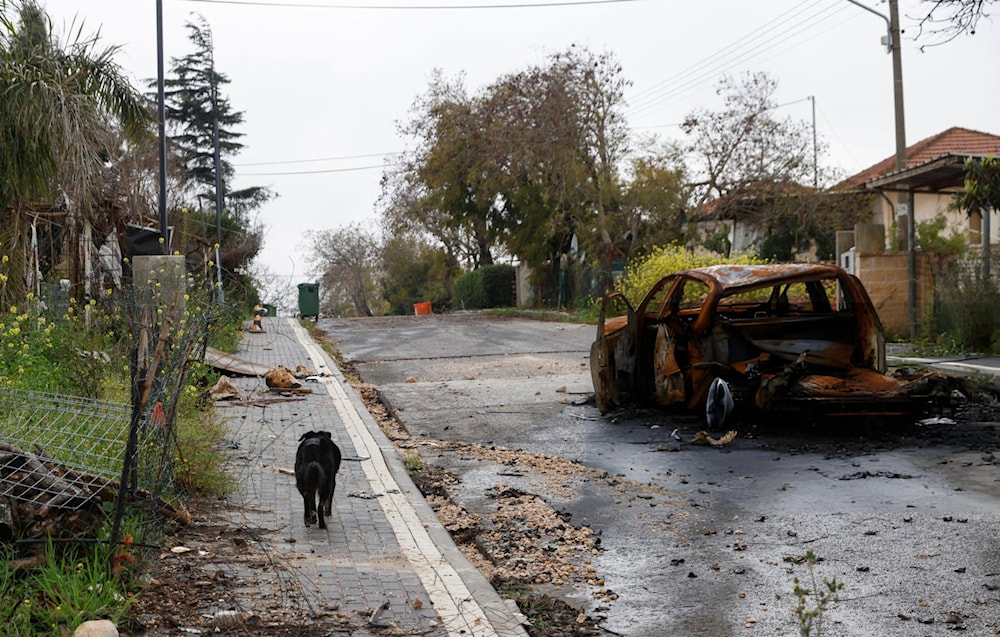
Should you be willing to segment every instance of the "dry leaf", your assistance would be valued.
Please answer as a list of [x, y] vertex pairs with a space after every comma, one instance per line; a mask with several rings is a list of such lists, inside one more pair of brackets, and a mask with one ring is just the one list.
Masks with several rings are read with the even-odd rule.
[[722, 446], [728, 444], [736, 438], [737, 432], [734, 430], [726, 433], [718, 439], [713, 438], [704, 431], [700, 431], [695, 434], [694, 438], [689, 444], [695, 445]]

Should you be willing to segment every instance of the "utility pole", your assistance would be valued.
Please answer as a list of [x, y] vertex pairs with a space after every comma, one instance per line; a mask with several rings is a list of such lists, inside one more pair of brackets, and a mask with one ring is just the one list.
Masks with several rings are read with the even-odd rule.
[[164, 255], [169, 254], [169, 244], [166, 199], [166, 158], [164, 76], [163, 25], [162, 0], [156, 0], [157, 56], [158, 77], [157, 84], [157, 107], [159, 146], [159, 210], [162, 250]]
[[[899, 21], [898, 0], [888, 0], [889, 10], [888, 17], [855, 0], [847, 0], [853, 4], [882, 18], [887, 24], [887, 34], [884, 39], [884, 43], [892, 57], [895, 133], [895, 168], [897, 172], [904, 170], [907, 165], [901, 53], [901, 42]], [[908, 253], [909, 285], [909, 315], [910, 337], [916, 337], [916, 308], [915, 303], [916, 283], [915, 234], [913, 203], [913, 192], [909, 191], [897, 191], [895, 216], [897, 223], [897, 241], [900, 246], [905, 246]]]
[[809, 100], [811, 101], [812, 113], [813, 158], [814, 185], [814, 189], [818, 189], [818, 157], [817, 142], [816, 119], [816, 115], [815, 96], [809, 96]]
[[216, 76], [214, 64], [214, 40], [209, 26], [210, 64], [210, 81], [213, 116], [213, 139], [215, 183], [216, 233], [215, 252], [216, 274], [217, 275], [215, 297], [219, 304], [224, 303], [224, 291], [222, 279], [221, 256], [221, 217], [224, 198], [220, 149], [219, 130], [218, 98]]

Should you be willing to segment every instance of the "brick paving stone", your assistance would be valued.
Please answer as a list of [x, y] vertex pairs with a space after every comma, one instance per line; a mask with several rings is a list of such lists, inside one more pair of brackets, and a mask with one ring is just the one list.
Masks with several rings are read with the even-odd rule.
[[[264, 587], [278, 587], [287, 606], [312, 614], [332, 611], [364, 617], [388, 602], [377, 618], [408, 634], [522, 636], [526, 633], [494, 591], [457, 550], [413, 485], [409, 480], [396, 453], [331, 361], [293, 318], [264, 317], [264, 333], [245, 332], [236, 356], [271, 369], [280, 365], [294, 370], [298, 364], [327, 376], [319, 382], [302, 382], [313, 392], [279, 402], [261, 378], [234, 378], [244, 395], [262, 399], [256, 405], [245, 401], [218, 409], [230, 430], [233, 446], [231, 471], [237, 482], [237, 493], [231, 497], [235, 517], [230, 524], [253, 530], [275, 559], [271, 572], [239, 573], [252, 584], [240, 590], [250, 599]], [[299, 436], [309, 430], [330, 430], [344, 457], [337, 479], [333, 511], [326, 531], [303, 524], [303, 503], [293, 476], [279, 471], [292, 469]]]

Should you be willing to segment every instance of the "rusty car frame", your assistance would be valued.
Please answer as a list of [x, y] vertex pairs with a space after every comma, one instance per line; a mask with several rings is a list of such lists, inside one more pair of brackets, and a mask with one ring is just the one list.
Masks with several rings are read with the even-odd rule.
[[596, 338], [591, 350], [590, 363], [597, 406], [602, 414], [628, 403], [647, 403], [704, 411], [709, 387], [716, 377], [728, 382], [741, 416], [789, 412], [819, 418], [839, 416], [878, 420], [913, 417], [919, 410], [919, 379], [886, 374], [885, 336], [878, 314], [860, 280], [840, 267], [821, 264], [769, 264], [765, 265], [718, 265], [675, 272], [657, 281], [634, 309], [618, 291], [603, 298]]

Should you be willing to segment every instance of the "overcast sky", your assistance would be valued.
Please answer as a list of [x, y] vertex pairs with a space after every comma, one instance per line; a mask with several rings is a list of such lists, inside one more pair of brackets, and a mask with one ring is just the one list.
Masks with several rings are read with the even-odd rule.
[[[777, 80], [780, 113], [812, 123], [811, 95], [815, 98], [817, 136], [831, 148], [827, 162], [850, 176], [895, 153], [892, 60], [880, 40], [887, 30], [884, 20], [846, 0], [614, 0], [604, 2], [535, 0], [162, 0], [165, 62], [193, 51], [184, 24], [201, 14], [214, 32], [216, 68], [232, 80], [225, 91], [234, 109], [245, 111], [244, 152], [231, 160], [237, 171], [235, 186], [268, 185], [280, 195], [259, 213], [267, 234], [259, 262], [275, 276], [294, 284], [309, 279], [304, 233], [374, 219], [384, 156], [405, 149], [396, 124], [407, 119], [414, 99], [426, 91], [434, 68], [451, 77], [464, 72], [470, 93], [575, 44], [616, 55], [633, 87], [626, 93], [628, 122], [636, 133], [680, 138], [678, 125], [693, 108], [721, 108], [715, 89], [720, 76], [764, 70]], [[976, 33], [920, 52], [915, 23], [927, 2], [899, 0], [904, 31], [902, 60], [907, 145], [956, 125], [1000, 135], [1000, 29], [995, 21], [983, 20]], [[156, 0], [39, 0], [47, 9], [58, 32], [75, 19], [90, 33], [99, 29], [104, 43], [122, 46], [117, 61], [140, 85], [157, 74]], [[888, 16], [888, 3], [871, 0], [864, 4]]]

